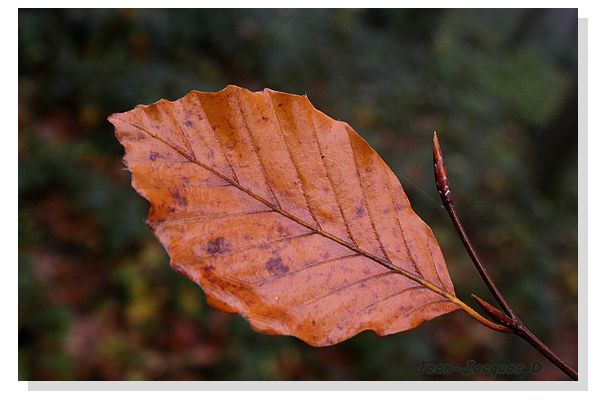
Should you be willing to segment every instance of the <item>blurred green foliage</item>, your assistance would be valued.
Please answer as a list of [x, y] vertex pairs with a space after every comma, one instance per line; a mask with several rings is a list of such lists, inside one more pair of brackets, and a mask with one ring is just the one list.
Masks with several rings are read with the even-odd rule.
[[[192, 90], [218, 90], [231, 83], [255, 90], [266, 88], [308, 95], [315, 106], [335, 118], [348, 121], [377, 150], [400, 177], [417, 213], [432, 227], [442, 247], [459, 295], [467, 300], [472, 292], [489, 297], [438, 201], [432, 179], [431, 132], [438, 128], [458, 207], [474, 241], [502, 290], [536, 333], [575, 366], [577, 353], [577, 19], [576, 10], [19, 10], [19, 375], [27, 380], [68, 379], [260, 379], [379, 380], [456, 379], [566, 379], [520, 339], [491, 332], [460, 313], [452, 313], [405, 333], [382, 338], [368, 332], [330, 348], [312, 348], [294, 338], [256, 334], [242, 317], [226, 315], [208, 307], [199, 288], [169, 268], [166, 254], [144, 223], [148, 205], [130, 188], [130, 178], [120, 161], [123, 152], [105, 116], [163, 98], [174, 100]], [[417, 374], [414, 369], [424, 361], [463, 366], [468, 359], [483, 363], [543, 363], [544, 369], [538, 374], [509, 375]]]

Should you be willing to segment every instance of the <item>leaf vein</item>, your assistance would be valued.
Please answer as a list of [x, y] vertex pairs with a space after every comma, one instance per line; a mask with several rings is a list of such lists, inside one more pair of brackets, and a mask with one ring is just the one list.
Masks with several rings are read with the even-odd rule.
[[394, 211], [394, 215], [398, 225], [399, 229], [406, 251], [406, 255], [411, 261], [415, 270], [420, 277], [423, 278], [425, 277], [419, 268], [412, 254], [404, 233], [403, 227], [402, 227], [395, 201], [391, 184], [388, 181], [388, 188], [390, 195]]
[[197, 159], [195, 153], [187, 136], [183, 130], [181, 125], [179, 121], [177, 119], [174, 114], [174, 106], [169, 101], [167, 104], [167, 113], [173, 121], [177, 127], [189, 151], [191, 159], [195, 160]]
[[258, 242], [252, 245], [235, 248], [227, 248], [222, 252], [217, 254], [213, 254], [207, 253], [207, 255], [201, 257], [200, 260], [216, 259], [220, 256], [227, 256], [236, 255], [251, 249], [262, 248], [271, 244], [280, 243], [280, 242], [294, 240], [309, 236], [316, 235], [316, 232], [308, 232], [301, 234], [297, 235], [285, 236], [270, 240]]
[[[348, 322], [355, 316], [359, 316], [360, 313], [365, 311], [386, 301], [393, 298], [398, 296], [410, 290], [415, 290], [425, 288], [421, 285], [410, 287], [400, 290], [370, 304], [354, 312], [349, 316], [345, 319], [341, 320], [337, 326], [339, 328], [343, 326]], [[425, 307], [438, 303], [449, 302], [448, 300], [441, 299], [439, 300], [432, 301], [423, 304], [410, 310], [404, 314], [398, 317], [402, 319], [407, 317], [417, 311]]]
[[300, 184], [301, 190], [304, 196], [310, 214], [316, 225], [316, 228], [322, 230], [321, 225], [317, 219], [315, 215], [311, 206], [307, 192], [304, 187], [303, 180], [301, 174], [292, 154], [292, 152], [284, 134], [278, 114], [277, 114], [272, 96], [268, 94], [270, 106], [276, 118], [277, 123], [281, 136], [283, 139], [292, 164], [297, 174]]
[[317, 133], [314, 123], [312, 119], [312, 129], [314, 133], [315, 142], [316, 142], [324, 170], [332, 190], [333, 196], [338, 207], [345, 226], [347, 232], [349, 237], [355, 246], [359, 247], [352, 233], [348, 222], [345, 216], [341, 202], [339, 197], [336, 191], [334, 183], [328, 167], [325, 160], [319, 141]]
[[348, 284], [322, 294], [296, 306], [290, 310], [291, 312], [303, 307], [308, 306], [324, 299], [330, 296], [360, 284], [381, 278], [381, 277], [396, 273], [394, 270], [385, 272], [369, 276], [355, 281]]
[[342, 256], [336, 257], [329, 259], [316, 262], [310, 263], [301, 268], [291, 272], [285, 274], [279, 275], [263, 280], [258, 281], [253, 284], [259, 286], [264, 286], [277, 280], [287, 277], [291, 277], [299, 273], [315, 267], [349, 258], [352, 258], [362, 256], [359, 254], [350, 254]]
[[247, 135], [251, 142], [251, 146], [261, 168], [263, 173], [266, 184], [278, 207], [282, 210], [282, 207], [275, 193], [270, 180], [265, 166], [263, 162], [260, 154], [256, 146], [256, 144], [247, 121], [244, 115], [239, 97], [238, 95], [234, 95], [235, 99], [239, 109], [240, 117], [242, 119]]
[[239, 180], [232, 163], [226, 151], [224, 150], [220, 140], [216, 132], [215, 127], [211, 123], [205, 108], [202, 101], [196, 98], [201, 110], [205, 117], [211, 132], [217, 143], [219, 150], [222, 154], [226, 161], [227, 165], [231, 171], [233, 175], [235, 182], [239, 184]]
[[[225, 219], [234, 217], [238, 217], [252, 215], [263, 214], [277, 212], [271, 209], [265, 209], [267, 210], [247, 211], [236, 213], [215, 213], [217, 214], [200, 213], [197, 215], [193, 213], [186, 214], [182, 215], [178, 215], [157, 223], [157, 227], [163, 227], [167, 224], [170, 225], [179, 222], [202, 221], [218, 219]], [[229, 187], [233, 187], [230, 184]]]
[[350, 146], [355, 167], [358, 185], [359, 185], [364, 204], [364, 206], [370, 222], [372, 230], [382, 252], [388, 262], [393, 264], [384, 246], [376, 228], [372, 213], [370, 210], [364, 188], [362, 184], [359, 169], [360, 168], [357, 159], [355, 150], [351, 141], [351, 137], [349, 131], [347, 131], [348, 142]]
[[437, 268], [431, 247], [429, 242], [430, 240], [429, 233], [427, 229], [425, 229], [427, 240], [426, 242], [432, 263], [433, 268], [435, 271], [442, 288], [446, 291], [448, 291], [447, 287], [446, 286], [442, 280], [439, 272]]

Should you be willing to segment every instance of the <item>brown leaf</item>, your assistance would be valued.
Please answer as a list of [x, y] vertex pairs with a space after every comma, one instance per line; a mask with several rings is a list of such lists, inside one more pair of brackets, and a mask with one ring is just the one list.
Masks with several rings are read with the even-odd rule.
[[238, 312], [248, 319], [255, 330], [271, 334], [293, 335], [314, 346], [333, 345], [367, 329], [385, 335], [413, 328], [423, 322], [459, 308], [447, 299], [454, 291], [441, 251], [429, 227], [414, 213], [398, 179], [373, 149], [346, 123], [334, 120], [315, 109], [306, 97], [268, 90], [254, 93], [234, 85], [216, 93], [193, 92], [174, 102], [164, 100], [109, 117], [116, 128], [116, 135], [126, 149], [125, 162], [133, 175], [132, 186], [152, 204], [147, 223], [171, 256], [171, 265], [203, 288], [211, 305], [228, 312]]

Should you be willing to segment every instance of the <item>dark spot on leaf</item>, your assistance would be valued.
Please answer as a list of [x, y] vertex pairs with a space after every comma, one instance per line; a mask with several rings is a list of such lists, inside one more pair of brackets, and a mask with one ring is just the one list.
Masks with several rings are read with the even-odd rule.
[[171, 193], [173, 200], [180, 206], [187, 206], [188, 203], [186, 198], [180, 193], [178, 189]]
[[193, 128], [193, 124], [191, 120], [186, 120], [185, 123], [185, 125], [191, 128], [192, 126]]
[[365, 211], [363, 207], [362, 206], [358, 206], [355, 211], [357, 216], [359, 217], [363, 217], [365, 215]]
[[210, 264], [206, 264], [202, 266], [204, 267], [203, 268], [205, 272], [210, 272], [214, 270], [214, 266]]
[[283, 103], [279, 103], [278, 106], [279, 107], [283, 107]]
[[274, 274], [281, 274], [289, 272], [289, 267], [283, 263], [283, 262], [280, 256], [276, 256], [269, 259], [265, 264], [265, 268], [269, 273]]
[[158, 152], [152, 151], [151, 153], [150, 151], [149, 157], [148, 157], [150, 161], [155, 161], [159, 158], [163, 158], [162, 157]]
[[223, 237], [219, 237], [215, 239], [208, 242], [207, 247], [207, 252], [210, 254], [215, 254], [224, 252], [228, 247], [227, 243]]

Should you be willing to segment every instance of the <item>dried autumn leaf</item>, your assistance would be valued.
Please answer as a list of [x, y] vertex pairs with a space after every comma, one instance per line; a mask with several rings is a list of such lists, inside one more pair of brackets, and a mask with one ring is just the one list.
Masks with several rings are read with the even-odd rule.
[[133, 176], [132, 186], [152, 204], [147, 222], [170, 255], [172, 266], [203, 288], [211, 305], [228, 312], [237, 312], [247, 318], [255, 330], [271, 334], [293, 335], [314, 346], [333, 345], [369, 328], [382, 336], [403, 331], [458, 308], [454, 291], [441, 251], [430, 229], [414, 212], [397, 178], [374, 150], [346, 123], [334, 120], [314, 108], [307, 97], [267, 90], [254, 93], [234, 85], [216, 93], [193, 92], [174, 102], [164, 100], [109, 117], [126, 152], [125, 161]]

